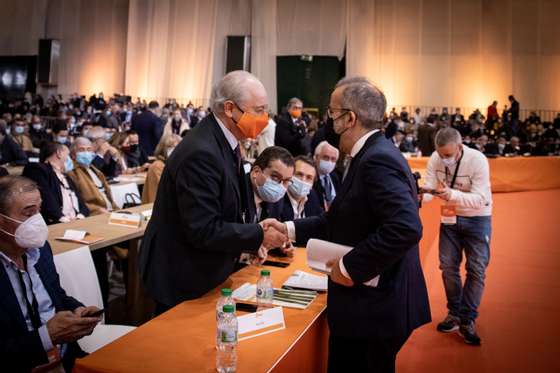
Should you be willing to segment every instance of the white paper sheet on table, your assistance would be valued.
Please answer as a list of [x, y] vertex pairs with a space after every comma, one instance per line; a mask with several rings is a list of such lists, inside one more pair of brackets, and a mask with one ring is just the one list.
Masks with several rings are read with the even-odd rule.
[[316, 275], [302, 271], [297, 270], [284, 282], [283, 286], [302, 289], [307, 289], [319, 291], [327, 291], [328, 287], [328, 279], [326, 276], [322, 276]]
[[[327, 241], [315, 239], [310, 239], [307, 244], [306, 250], [307, 254], [307, 264], [313, 269], [330, 275], [330, 268], [326, 266], [328, 262], [332, 260], [338, 260], [353, 249], [353, 247], [342, 245]], [[377, 276], [363, 284], [367, 286], [376, 287], [379, 281], [379, 276]]]

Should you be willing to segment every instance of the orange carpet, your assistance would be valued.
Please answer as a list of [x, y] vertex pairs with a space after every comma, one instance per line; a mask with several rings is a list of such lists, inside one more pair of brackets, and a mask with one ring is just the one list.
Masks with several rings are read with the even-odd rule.
[[427, 226], [426, 222], [435, 223], [433, 218], [425, 217], [437, 210], [427, 206], [423, 218], [427, 238], [436, 237], [434, 242], [422, 251], [423, 266], [428, 286], [433, 322], [415, 331], [398, 356], [397, 369], [398, 373], [447, 372], [459, 373], [510, 372], [560, 372], [560, 265], [560, 190], [494, 194], [493, 235], [491, 245], [491, 258], [487, 273], [486, 286], [477, 323], [483, 346], [475, 347], [466, 345], [458, 334], [440, 334], [435, 329], [435, 325], [446, 316], [446, 301], [438, 263], [437, 226]]

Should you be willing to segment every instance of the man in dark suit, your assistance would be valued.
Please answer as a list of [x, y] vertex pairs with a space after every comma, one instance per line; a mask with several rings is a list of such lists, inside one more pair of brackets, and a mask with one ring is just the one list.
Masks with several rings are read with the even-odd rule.
[[256, 223], [268, 218], [280, 219], [285, 195], [294, 173], [294, 160], [290, 153], [284, 148], [276, 146], [272, 146], [265, 149], [256, 159], [249, 174], [250, 192], [248, 199], [248, 215], [246, 219], [249, 222]]
[[137, 133], [139, 137], [139, 145], [148, 156], [152, 156], [155, 149], [163, 133], [164, 124], [157, 114], [159, 109], [159, 105], [157, 101], [151, 101], [148, 105], [148, 109], [140, 114], [133, 116], [131, 122], [131, 129]]
[[[335, 131], [340, 135], [340, 150], [351, 157], [341, 188], [329, 211], [323, 215], [284, 223], [269, 221], [263, 222], [289, 234], [298, 244], [305, 244], [309, 238], [317, 238], [353, 247], [351, 251], [338, 260], [330, 262], [332, 269], [329, 280], [327, 316], [330, 331], [328, 372], [346, 372], [350, 369], [357, 372], [394, 372], [396, 355], [414, 329], [431, 321], [426, 287], [419, 259], [418, 244], [423, 232], [419, 216], [415, 182], [407, 162], [394, 145], [379, 132], [386, 107], [385, 95], [364, 78], [346, 78], [339, 82], [331, 96], [329, 112], [334, 122]], [[380, 275], [377, 286], [366, 285]]]
[[261, 247], [266, 249], [283, 246], [288, 237], [272, 229], [264, 230], [262, 225], [247, 221], [247, 185], [238, 141], [257, 136], [268, 123], [268, 99], [263, 84], [251, 74], [243, 71], [236, 71], [228, 74], [214, 87], [211, 99], [212, 114], [205, 118], [183, 138], [168, 160], [160, 181], [151, 219], [147, 227], [140, 252], [139, 267], [141, 277], [148, 292], [156, 300], [156, 315], [185, 300], [198, 298], [225, 281], [234, 270], [242, 251], [257, 255]]
[[0, 307], [0, 356], [3, 372], [26, 372], [35, 367], [53, 362], [53, 365], [59, 365], [61, 361], [67, 371], [71, 371], [74, 359], [84, 355], [75, 342], [82, 337], [91, 333], [99, 321], [99, 317], [87, 317], [99, 309], [95, 307], [85, 307], [77, 300], [67, 295], [61, 287], [54, 264], [51, 249], [47, 241], [48, 230], [40, 215], [41, 197], [36, 184], [27, 178], [18, 176], [7, 176], [0, 179], [0, 296], [2, 300]]
[[89, 215], [89, 210], [85, 204], [76, 186], [70, 178], [64, 174], [73, 170], [73, 163], [69, 156], [70, 152], [65, 145], [54, 142], [48, 142], [42, 147], [40, 155], [41, 163], [28, 163], [23, 170], [22, 175], [36, 182], [40, 190], [42, 202], [41, 207], [41, 213], [47, 224], [54, 224], [62, 222], [68, 222], [77, 219], [82, 219]]
[[295, 169], [292, 181], [288, 188], [288, 192], [284, 198], [283, 203], [282, 214], [279, 221], [290, 221], [307, 217], [320, 215], [324, 212], [316, 192], [312, 189], [317, 174], [313, 160], [306, 156], [299, 156], [295, 158]]
[[520, 105], [513, 95], [508, 95], [508, 99], [510, 103], [510, 107], [508, 110], [511, 122], [510, 124], [513, 134], [516, 135], [519, 129], [519, 119]]
[[5, 127], [0, 127], [0, 165], [6, 164], [25, 165], [27, 162], [27, 156], [20, 146], [6, 133]]
[[294, 157], [306, 153], [302, 142], [306, 134], [306, 126], [302, 116], [303, 105], [301, 100], [297, 98], [291, 98], [288, 103], [286, 112], [279, 115], [275, 132], [275, 145], [286, 148]]
[[318, 175], [314, 183], [313, 188], [317, 195], [318, 196], [321, 208], [327, 211], [334, 199], [340, 187], [340, 177], [335, 169], [339, 156], [339, 150], [325, 141], [323, 141], [316, 147], [314, 155], [314, 160]]

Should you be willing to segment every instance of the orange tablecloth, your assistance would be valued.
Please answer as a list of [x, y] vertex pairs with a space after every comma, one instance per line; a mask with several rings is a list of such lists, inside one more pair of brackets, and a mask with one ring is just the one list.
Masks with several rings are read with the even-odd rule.
[[[85, 358], [77, 360], [74, 373], [112, 372], [215, 372], [215, 307], [218, 297], [218, 288], [199, 299], [183, 303]], [[261, 372], [272, 371], [295, 372], [326, 372], [326, 360], [328, 333], [324, 311], [326, 306], [326, 294], [320, 294], [306, 310], [284, 308], [286, 329], [240, 342], [238, 346], [238, 372]], [[305, 249], [298, 249], [293, 263], [287, 268], [269, 267], [275, 287], [279, 287], [297, 268], [312, 272], [306, 265]], [[235, 289], [246, 282], [255, 283], [258, 277], [259, 268], [252, 266], [243, 269], [233, 275], [223, 286]]]
[[[489, 160], [491, 183], [493, 192], [514, 192], [538, 190], [556, 189], [560, 188], [560, 157], [503, 157], [490, 159]], [[422, 157], [420, 158], [409, 158], [408, 162], [413, 171], [419, 171], [425, 178], [425, 171], [429, 157]]]

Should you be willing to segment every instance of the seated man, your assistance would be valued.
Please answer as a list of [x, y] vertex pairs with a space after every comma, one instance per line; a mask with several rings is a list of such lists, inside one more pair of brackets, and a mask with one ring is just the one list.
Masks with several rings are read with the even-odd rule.
[[46, 131], [45, 125], [41, 122], [41, 118], [37, 115], [33, 115], [32, 120], [31, 127], [29, 131], [29, 134], [33, 147], [40, 149], [48, 140], [49, 136]]
[[256, 223], [268, 218], [274, 218], [279, 219], [282, 211], [283, 199], [294, 172], [294, 160], [290, 153], [285, 149], [281, 147], [274, 146], [266, 149], [258, 156], [254, 163], [249, 176], [252, 194], [248, 199], [248, 210], [245, 217], [245, 223]]
[[331, 145], [327, 141], [323, 141], [315, 148], [314, 159], [315, 165], [318, 172], [318, 176], [313, 187], [319, 198], [321, 207], [326, 211], [327, 211], [335, 197], [341, 184], [339, 176], [335, 169], [339, 156], [339, 150]]
[[313, 184], [316, 177], [316, 170], [312, 159], [306, 156], [299, 156], [295, 158], [295, 170], [292, 182], [288, 188], [288, 192], [284, 198], [284, 202], [280, 221], [290, 221], [301, 218], [320, 215], [323, 211], [316, 193], [313, 189]]
[[126, 132], [127, 135], [121, 147], [126, 163], [127, 168], [137, 169], [141, 172], [146, 171], [149, 166], [148, 157], [142, 148], [139, 147], [139, 137], [137, 133], [132, 130]]
[[68, 222], [77, 219], [81, 219], [89, 215], [89, 211], [82, 199], [76, 187], [70, 178], [66, 177], [66, 173], [72, 171], [74, 167], [72, 160], [69, 155], [69, 150], [65, 145], [54, 142], [50, 142], [45, 144], [41, 150], [40, 159], [41, 163], [29, 163], [24, 169], [22, 175], [27, 177], [34, 181], [38, 184], [42, 200], [41, 209], [41, 213], [47, 224], [53, 224], [61, 222]]
[[49, 370], [60, 364], [61, 355], [65, 371], [71, 371], [74, 359], [85, 355], [75, 342], [84, 336], [91, 334], [96, 325], [101, 320], [97, 317], [87, 317], [99, 309], [95, 307], [86, 307], [75, 299], [67, 295], [61, 287], [54, 264], [51, 249], [47, 241], [48, 229], [40, 214], [41, 197], [37, 185], [27, 178], [18, 176], [7, 176], [0, 179], [0, 291], [2, 302], [0, 309], [0, 328], [2, 335], [0, 339], [0, 355], [3, 372], [22, 372], [53, 361], [53, 366]]
[[93, 150], [95, 157], [91, 163], [107, 177], [112, 178], [118, 176], [119, 172], [118, 164], [119, 164], [121, 156], [116, 148], [110, 145], [107, 139], [107, 133], [106, 129], [98, 125], [97, 125], [90, 128], [87, 133], [87, 138], [92, 142]]
[[70, 146], [69, 135], [67, 124], [65, 120], [57, 120], [53, 127], [51, 135], [51, 141], [54, 141], [63, 144], [67, 146]]
[[0, 120], [0, 165], [7, 164], [24, 165], [28, 162], [27, 156], [20, 146], [13, 140], [6, 130], [6, 126], [4, 121]]
[[91, 215], [95, 215], [105, 213], [118, 208], [113, 201], [110, 188], [103, 173], [91, 164], [95, 156], [92, 144], [87, 138], [81, 137], [77, 137], [72, 146], [71, 156], [75, 161], [75, 168], [67, 174], [77, 187]]
[[32, 142], [28, 134], [28, 126], [26, 122], [22, 119], [18, 119], [13, 123], [11, 133], [14, 140], [22, 149], [27, 154], [33, 153], [34, 148]]

